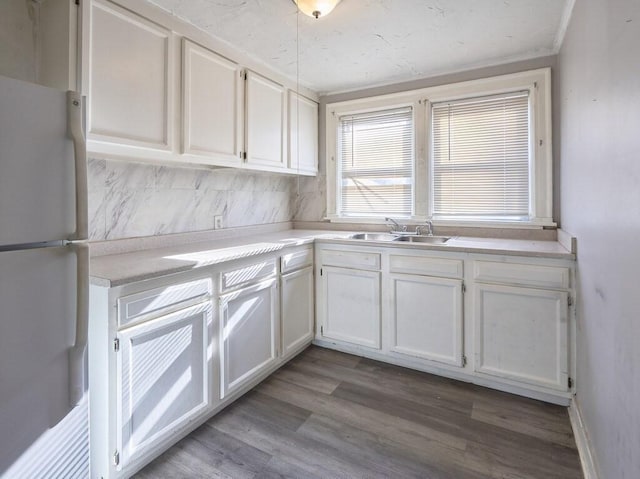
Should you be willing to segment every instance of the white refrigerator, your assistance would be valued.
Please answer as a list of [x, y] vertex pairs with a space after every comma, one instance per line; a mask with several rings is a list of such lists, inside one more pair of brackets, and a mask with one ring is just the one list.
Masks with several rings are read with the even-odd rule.
[[82, 129], [82, 98], [78, 93], [60, 91], [0, 76], [0, 476], [45, 432], [63, 419], [84, 395], [84, 367], [87, 331], [88, 298], [87, 193], [86, 151]]

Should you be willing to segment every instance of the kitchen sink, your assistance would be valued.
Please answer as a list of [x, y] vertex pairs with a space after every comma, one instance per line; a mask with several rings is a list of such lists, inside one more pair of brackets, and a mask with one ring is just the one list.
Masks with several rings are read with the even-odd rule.
[[437, 236], [404, 235], [398, 235], [387, 233], [357, 233], [349, 236], [349, 239], [354, 239], [368, 241], [384, 241], [420, 243], [433, 244], [445, 244], [451, 237]]
[[405, 242], [418, 243], [439, 244], [443, 244], [447, 242], [451, 237], [435, 236], [400, 236], [393, 241]]
[[396, 240], [399, 236], [386, 233], [356, 233], [358, 234], [353, 234], [348, 237], [351, 239], [365, 240], [376, 241], [392, 241]]

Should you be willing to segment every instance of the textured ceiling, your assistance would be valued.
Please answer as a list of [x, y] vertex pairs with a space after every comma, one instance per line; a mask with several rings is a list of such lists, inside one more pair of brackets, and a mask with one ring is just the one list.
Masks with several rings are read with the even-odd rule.
[[565, 11], [571, 0], [343, 0], [329, 16], [317, 20], [302, 14], [296, 16], [296, 8], [291, 0], [150, 0], [155, 4], [239, 49], [293, 79], [299, 75], [300, 83], [320, 93], [330, 93], [402, 81], [556, 53], [556, 46], [566, 18]]

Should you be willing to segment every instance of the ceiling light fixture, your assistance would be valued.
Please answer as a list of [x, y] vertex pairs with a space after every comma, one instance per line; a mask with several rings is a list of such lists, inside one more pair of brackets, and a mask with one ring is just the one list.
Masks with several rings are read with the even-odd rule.
[[304, 14], [317, 18], [328, 15], [336, 6], [342, 0], [292, 0]]

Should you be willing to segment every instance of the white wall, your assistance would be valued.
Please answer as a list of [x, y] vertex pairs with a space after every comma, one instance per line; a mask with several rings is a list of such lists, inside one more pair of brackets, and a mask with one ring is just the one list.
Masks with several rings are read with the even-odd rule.
[[560, 76], [561, 130], [561, 191], [562, 227], [577, 237], [579, 293], [577, 307], [577, 399], [601, 474], [602, 479], [640, 479], [640, 296], [636, 290], [640, 263], [640, 3], [636, 0], [578, 0], [559, 56]]
[[25, 81], [36, 82], [36, 44], [33, 26], [34, 19], [37, 14], [37, 8], [32, 6], [26, 0], [1, 0], [0, 5], [0, 74]]

